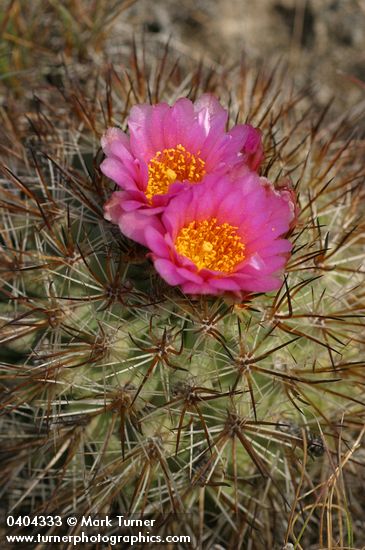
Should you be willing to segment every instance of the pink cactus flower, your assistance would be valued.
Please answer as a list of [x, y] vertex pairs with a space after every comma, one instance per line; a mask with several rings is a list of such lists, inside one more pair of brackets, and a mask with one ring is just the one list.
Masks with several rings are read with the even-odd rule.
[[227, 175], [208, 176], [204, 184], [191, 187], [172, 199], [155, 225], [145, 230], [145, 236], [155, 268], [164, 280], [171, 285], [179, 285], [186, 294], [218, 294], [229, 293], [241, 298], [250, 293], [266, 292], [278, 289], [282, 283], [283, 273], [292, 245], [285, 237], [292, 225], [295, 214], [295, 206], [289, 193], [277, 191], [266, 178], [261, 178], [254, 172], [248, 170], [234, 181]]
[[171, 198], [191, 185], [201, 183], [208, 174], [223, 174], [235, 166], [245, 165], [253, 170], [257, 170], [263, 158], [263, 151], [260, 131], [249, 125], [237, 125], [226, 133], [228, 114], [215, 97], [209, 94], [204, 94], [195, 103], [185, 98], [178, 99], [173, 106], [163, 103], [152, 105], [139, 105], [132, 107], [128, 120], [129, 136], [117, 128], [109, 128], [101, 141], [106, 158], [101, 165], [102, 172], [118, 184], [122, 190], [114, 193], [105, 207], [105, 218], [119, 225], [123, 233], [144, 244], [142, 225], [152, 223], [151, 216], [161, 213]]

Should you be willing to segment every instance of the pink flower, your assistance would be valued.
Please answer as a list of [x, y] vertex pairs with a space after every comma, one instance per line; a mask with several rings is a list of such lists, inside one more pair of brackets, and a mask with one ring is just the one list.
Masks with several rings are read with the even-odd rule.
[[282, 193], [274, 189], [266, 178], [261, 178], [254, 172], [248, 170], [234, 181], [227, 175], [209, 176], [203, 185], [194, 186], [174, 197], [166, 207], [160, 221], [156, 225], [145, 230], [145, 237], [155, 267], [163, 279], [171, 285], [179, 285], [186, 294], [221, 294], [227, 292], [232, 293], [242, 298], [246, 293], [271, 291], [279, 288], [282, 282], [282, 274], [292, 245], [285, 237], [295, 216], [295, 207], [288, 192]]
[[205, 94], [194, 103], [185, 97], [177, 100], [173, 106], [163, 103], [152, 105], [137, 105], [132, 108], [128, 119], [129, 137], [118, 128], [109, 128], [101, 141], [106, 158], [101, 165], [102, 172], [118, 184], [124, 191], [114, 193], [105, 207], [105, 218], [118, 224], [124, 234], [144, 244], [142, 225], [151, 223], [151, 216], [161, 213], [172, 197], [192, 184], [201, 183], [208, 174], [223, 174], [234, 167], [244, 165], [253, 170], [257, 170], [263, 158], [263, 150], [261, 140], [261, 132], [249, 125], [237, 125], [227, 133], [225, 129], [228, 116], [227, 112], [211, 94]]

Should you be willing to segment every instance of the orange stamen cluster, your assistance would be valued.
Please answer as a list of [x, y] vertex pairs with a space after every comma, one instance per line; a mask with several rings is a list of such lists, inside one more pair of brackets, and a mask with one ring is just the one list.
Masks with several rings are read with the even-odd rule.
[[202, 221], [193, 221], [179, 231], [175, 244], [177, 252], [194, 262], [198, 269], [208, 269], [227, 273], [231, 273], [234, 269], [245, 257], [245, 246], [237, 232], [238, 228], [226, 223], [219, 225], [216, 218], [212, 218]]
[[150, 203], [154, 195], [164, 194], [168, 192], [169, 186], [177, 180], [182, 181], [187, 180], [192, 183], [197, 183], [201, 181], [205, 174], [205, 162], [198, 156], [187, 151], [183, 145], [179, 144], [174, 148], [165, 149], [162, 151], [158, 151], [148, 164], [148, 183], [146, 191], [146, 196]]

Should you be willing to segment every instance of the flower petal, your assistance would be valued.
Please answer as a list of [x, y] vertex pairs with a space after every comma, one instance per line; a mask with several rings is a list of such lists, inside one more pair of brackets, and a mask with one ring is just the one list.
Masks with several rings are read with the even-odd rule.
[[128, 212], [123, 211], [119, 217], [118, 222], [119, 227], [122, 233], [129, 238], [145, 246], [148, 246], [146, 235], [154, 230], [161, 231], [162, 227], [160, 222], [157, 216], [149, 216], [144, 214], [139, 210]]

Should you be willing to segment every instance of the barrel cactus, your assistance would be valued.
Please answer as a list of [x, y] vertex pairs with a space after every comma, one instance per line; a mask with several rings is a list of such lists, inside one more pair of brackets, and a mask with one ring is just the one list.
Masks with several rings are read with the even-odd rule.
[[[363, 142], [350, 135], [356, 121], [356, 112], [334, 121], [327, 112], [313, 109], [307, 93], [296, 91], [280, 65], [273, 70], [239, 66], [228, 69], [205, 67], [166, 50], [158, 62], [156, 51], [138, 45], [125, 52], [125, 58], [86, 75], [71, 66], [61, 70], [55, 86], [49, 85], [22, 110], [1, 113], [3, 131], [1, 205], [1, 311], [2, 477], [6, 511], [18, 514], [140, 514], [157, 520], [155, 532], [190, 535], [190, 544], [176, 543], [180, 548], [353, 548], [365, 543], [356, 521], [361, 494], [355, 480], [362, 475], [364, 404], [363, 399], [364, 231], [361, 206], [364, 196]], [[103, 209], [116, 187], [99, 169], [104, 157], [99, 141], [109, 126], [124, 129], [132, 105], [165, 101], [171, 105], [182, 96], [195, 100], [205, 93], [214, 94], [229, 111], [230, 124], [249, 123], [261, 130], [265, 156], [260, 170], [278, 189], [290, 181], [299, 202], [297, 223], [290, 237], [293, 247], [279, 291], [252, 293], [238, 300], [226, 295], [189, 294], [165, 281], [157, 272], [143, 245], [124, 236], [116, 225], [105, 219]]]

